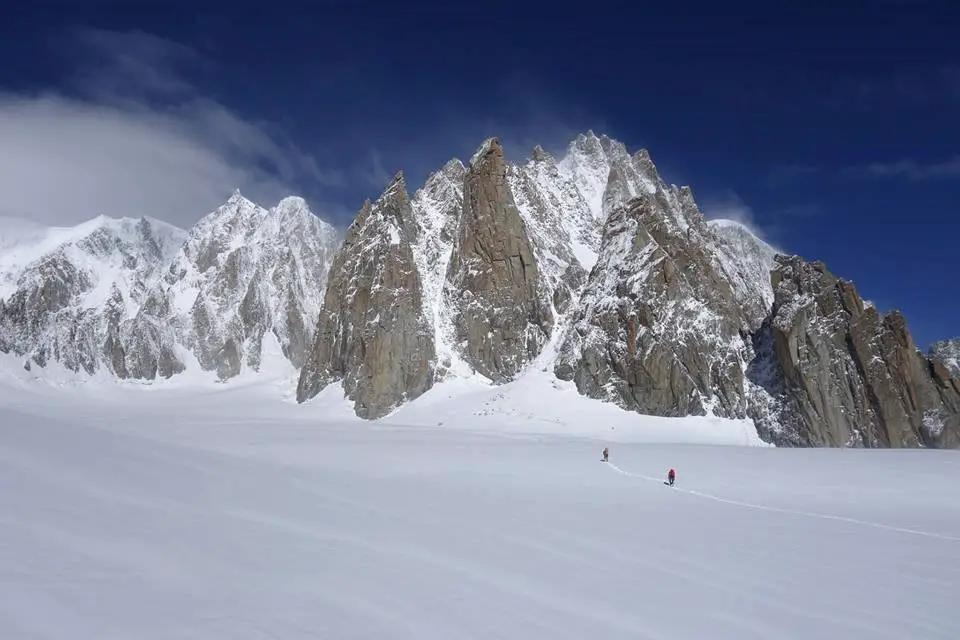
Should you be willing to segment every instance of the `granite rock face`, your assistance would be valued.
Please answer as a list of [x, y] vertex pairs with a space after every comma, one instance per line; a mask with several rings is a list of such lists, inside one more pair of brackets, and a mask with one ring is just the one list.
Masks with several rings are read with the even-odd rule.
[[746, 413], [743, 361], [748, 355], [741, 334], [746, 322], [722, 267], [708, 251], [711, 234], [704, 221], [680, 210], [665, 188], [653, 193], [644, 193], [614, 210], [607, 219], [598, 263], [592, 272], [554, 368], [558, 378], [574, 381], [579, 391], [590, 397], [612, 401], [629, 410], [661, 416], [704, 415], [708, 410], [721, 417], [743, 417]]
[[807, 262], [796, 256], [779, 256], [771, 276], [775, 299], [768, 327], [778, 374], [777, 382], [790, 444], [806, 446], [915, 447], [956, 447], [960, 442], [960, 381], [951, 377], [945, 366], [924, 356], [915, 345], [903, 317], [897, 310], [882, 316], [874, 306], [865, 305], [852, 283], [837, 278], [820, 262]]
[[496, 382], [512, 380], [541, 350], [553, 331], [554, 317], [547, 289], [523, 219], [518, 210], [507, 179], [503, 150], [496, 138], [487, 141], [475, 155], [465, 176], [463, 210], [447, 273], [446, 297], [462, 356], [476, 371]]
[[331, 383], [341, 381], [346, 396], [353, 400], [356, 414], [367, 419], [382, 417], [400, 404], [415, 398], [433, 385], [436, 356], [433, 330], [423, 304], [423, 285], [411, 247], [419, 234], [402, 174], [398, 174], [376, 202], [365, 204], [347, 232], [344, 243], [334, 257], [311, 351], [301, 371], [297, 391], [297, 401], [303, 402], [313, 397]]

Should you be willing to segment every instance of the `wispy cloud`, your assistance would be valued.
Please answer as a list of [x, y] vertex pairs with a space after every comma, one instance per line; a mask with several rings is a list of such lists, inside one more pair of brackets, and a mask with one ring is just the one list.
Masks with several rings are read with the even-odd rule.
[[826, 216], [828, 212], [822, 205], [815, 203], [803, 203], [801, 204], [795, 204], [775, 209], [770, 213], [774, 218], [781, 219], [789, 218], [798, 219], [806, 219]]
[[960, 154], [950, 159], [931, 163], [923, 163], [909, 159], [888, 163], [872, 163], [865, 165], [844, 167], [840, 172], [842, 176], [854, 178], [903, 178], [914, 181], [954, 178], [960, 178]]
[[768, 185], [774, 188], [788, 184], [800, 179], [816, 175], [821, 172], [822, 168], [816, 165], [800, 164], [790, 164], [777, 166], [771, 169], [767, 177], [767, 181]]
[[772, 169], [768, 175], [768, 185], [775, 188], [807, 178], [816, 177], [821, 179], [836, 180], [902, 179], [916, 181], [960, 178], [960, 154], [948, 159], [930, 162], [922, 162], [912, 159], [907, 159], [891, 162], [878, 162], [856, 165], [849, 165], [832, 168], [824, 166], [804, 165], [785, 165]]
[[148, 34], [82, 30], [73, 33], [68, 43], [78, 66], [68, 91], [49, 91], [30, 95], [0, 94], [0, 215], [27, 219], [47, 224], [73, 224], [101, 214], [116, 216], [150, 215], [186, 227], [222, 202], [235, 187], [266, 205], [293, 193], [303, 193], [303, 185], [338, 186], [345, 181], [342, 173], [322, 168], [313, 156], [300, 150], [269, 125], [251, 121], [206, 95], [181, 72], [184, 64], [199, 69], [208, 63], [190, 48]]
[[866, 111], [923, 108], [934, 106], [960, 104], [960, 67], [953, 65], [941, 65], [922, 70], [915, 69], [871, 77], [840, 77], [835, 79], [832, 87], [821, 96], [821, 103], [830, 108], [846, 111]]
[[709, 219], [725, 219], [735, 221], [753, 228], [757, 228], [754, 211], [738, 194], [731, 190], [725, 190], [719, 195], [707, 198], [703, 205], [704, 215]]
[[[486, 138], [495, 137], [499, 139], [508, 162], [521, 163], [531, 157], [534, 147], [538, 145], [556, 156], [562, 156], [577, 135], [592, 128], [598, 135], [605, 133], [619, 139], [618, 132], [611, 129], [603, 116], [578, 105], [576, 99], [545, 87], [534, 77], [521, 71], [514, 71], [488, 87], [486, 98], [465, 104], [454, 101], [447, 103], [438, 100], [426, 107], [430, 122], [412, 132], [393, 126], [379, 133], [376, 147], [351, 175], [378, 189], [383, 189], [373, 159], [379, 159], [381, 168], [391, 177], [398, 168], [403, 170], [411, 186], [418, 186], [433, 172], [455, 157], [466, 163]], [[633, 152], [639, 141], [623, 139]]]
[[388, 172], [384, 167], [382, 158], [380, 152], [376, 150], [372, 150], [369, 154], [367, 160], [360, 168], [357, 173], [362, 180], [365, 186], [373, 189], [378, 192], [384, 189], [388, 184], [396, 172], [392, 173]]

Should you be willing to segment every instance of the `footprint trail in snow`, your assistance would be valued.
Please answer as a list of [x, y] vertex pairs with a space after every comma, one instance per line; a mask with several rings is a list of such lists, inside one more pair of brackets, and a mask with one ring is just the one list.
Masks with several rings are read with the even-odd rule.
[[[960, 544], [960, 537], [890, 525], [840, 516], [775, 507], [730, 499], [689, 489], [685, 489], [674, 485], [671, 489], [676, 491], [726, 504], [759, 510], [773, 512], [845, 522], [885, 530], [943, 540]], [[633, 478], [662, 484], [664, 479], [626, 471], [607, 461], [606, 465], [618, 473]]]

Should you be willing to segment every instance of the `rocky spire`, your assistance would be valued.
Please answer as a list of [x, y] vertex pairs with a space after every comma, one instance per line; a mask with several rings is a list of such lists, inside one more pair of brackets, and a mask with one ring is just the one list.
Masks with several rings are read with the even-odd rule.
[[410, 246], [417, 238], [417, 228], [402, 172], [398, 172], [377, 201], [365, 204], [348, 230], [343, 246], [334, 257], [311, 351], [301, 371], [297, 392], [298, 403], [307, 401], [333, 382], [342, 382], [344, 392], [353, 402], [358, 416], [373, 419], [384, 416], [401, 403], [417, 397], [433, 385], [435, 360], [434, 335], [424, 308], [422, 281]]
[[453, 319], [458, 341], [465, 342], [463, 357], [477, 371], [495, 381], [502, 382], [513, 378], [537, 355], [553, 330], [553, 317], [546, 291], [524, 222], [517, 208], [506, 177], [506, 168], [503, 150], [497, 137], [484, 142], [473, 157], [465, 179], [463, 212], [447, 273], [449, 287], [448, 302], [454, 310]]

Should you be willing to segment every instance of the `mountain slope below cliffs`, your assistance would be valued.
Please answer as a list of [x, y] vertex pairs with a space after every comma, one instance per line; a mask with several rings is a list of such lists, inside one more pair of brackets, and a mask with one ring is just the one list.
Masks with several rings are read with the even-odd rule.
[[147, 294], [186, 237], [185, 231], [152, 219], [113, 219], [102, 216], [72, 228], [24, 229], [15, 237], [5, 233], [0, 260], [0, 282], [3, 298], [0, 302], [0, 349], [26, 359], [27, 363], [43, 365], [53, 359], [71, 370], [93, 374], [104, 366], [114, 375], [125, 377], [126, 367], [120, 346], [121, 326], [138, 311]]
[[338, 241], [335, 229], [312, 213], [303, 199], [290, 196], [268, 210], [246, 199], [237, 191], [222, 206], [199, 221], [191, 230], [159, 282], [152, 288], [138, 313], [126, 327], [123, 336], [130, 377], [152, 379], [158, 375], [167, 377], [184, 369], [188, 358], [195, 358], [201, 370], [215, 372], [220, 380], [236, 376], [245, 368], [259, 369], [264, 338], [269, 333], [279, 344], [284, 357], [295, 367], [301, 367], [313, 335], [325, 288], [329, 264]]

